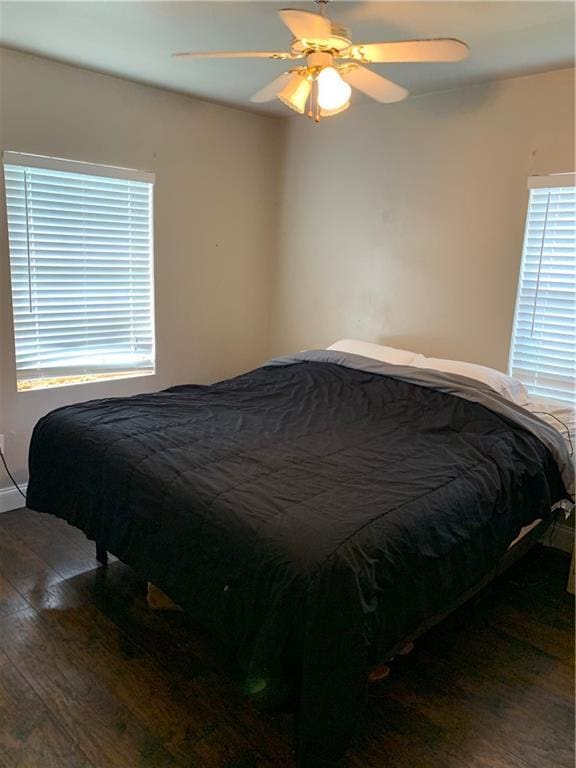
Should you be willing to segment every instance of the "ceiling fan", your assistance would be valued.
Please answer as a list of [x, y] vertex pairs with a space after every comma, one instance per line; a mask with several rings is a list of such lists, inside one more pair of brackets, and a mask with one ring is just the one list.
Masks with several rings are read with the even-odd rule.
[[305, 58], [305, 64], [295, 66], [266, 85], [251, 98], [252, 102], [262, 103], [278, 99], [300, 114], [307, 114], [317, 122], [322, 118], [340, 113], [349, 107], [352, 86], [380, 103], [390, 103], [403, 100], [409, 94], [405, 88], [367, 68], [364, 64], [412, 62], [457, 62], [466, 58], [470, 49], [465, 43], [455, 39], [445, 38], [372, 43], [352, 43], [348, 30], [326, 17], [326, 5], [331, 0], [314, 0], [319, 7], [319, 13], [287, 9], [279, 11], [280, 18], [293, 35], [289, 51], [217, 52], [189, 52], [172, 54], [177, 58], [267, 58], [275, 60], [297, 61]]

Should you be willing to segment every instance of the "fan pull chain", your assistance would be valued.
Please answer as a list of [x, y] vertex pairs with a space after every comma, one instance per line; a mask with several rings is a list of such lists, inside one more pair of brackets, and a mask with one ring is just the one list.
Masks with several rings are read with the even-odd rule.
[[308, 104], [308, 110], [307, 115], [309, 118], [313, 118], [314, 112], [314, 99], [317, 86], [315, 81], [313, 81], [312, 87]]
[[315, 123], [320, 123], [321, 116], [320, 109], [318, 101], [318, 86], [316, 81], [314, 81], [309, 100], [308, 104], [309, 104], [307, 115], [309, 118], [314, 119]]

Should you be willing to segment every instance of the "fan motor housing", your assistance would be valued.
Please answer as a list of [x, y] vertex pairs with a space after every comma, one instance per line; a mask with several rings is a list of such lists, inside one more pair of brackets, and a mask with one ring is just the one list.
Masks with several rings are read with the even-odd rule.
[[331, 51], [314, 51], [307, 54], [307, 66], [310, 68], [316, 68], [320, 69], [326, 67], [332, 66], [334, 57]]
[[303, 38], [299, 39], [295, 38], [291, 41], [291, 53], [297, 56], [306, 55], [315, 51], [321, 51], [332, 52], [337, 55], [341, 55], [351, 47], [352, 43], [349, 37], [349, 31], [342, 26], [331, 22], [331, 36], [324, 38]]

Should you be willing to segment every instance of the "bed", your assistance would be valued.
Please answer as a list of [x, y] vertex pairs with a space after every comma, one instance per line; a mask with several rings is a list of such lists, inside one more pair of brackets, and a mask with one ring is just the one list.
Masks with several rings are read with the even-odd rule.
[[152, 582], [192, 615], [239, 672], [246, 691], [265, 707], [280, 707], [297, 700], [295, 744], [298, 768], [335, 768], [348, 746], [364, 702], [368, 672], [464, 599], [497, 572], [524, 527], [550, 519], [551, 510], [572, 497], [573, 472], [568, 446], [559, 431], [484, 381], [394, 358], [394, 362], [339, 349], [304, 352], [275, 360], [249, 373], [209, 386], [183, 386], [148, 395], [94, 401], [55, 410], [37, 423], [31, 443], [28, 507], [63, 518]]

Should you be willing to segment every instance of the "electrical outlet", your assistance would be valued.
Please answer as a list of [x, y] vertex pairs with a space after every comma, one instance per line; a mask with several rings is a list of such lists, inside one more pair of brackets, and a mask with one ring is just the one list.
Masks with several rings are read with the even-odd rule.
[[0, 434], [0, 453], [4, 454], [5, 452], [4, 435], [2, 434]]

